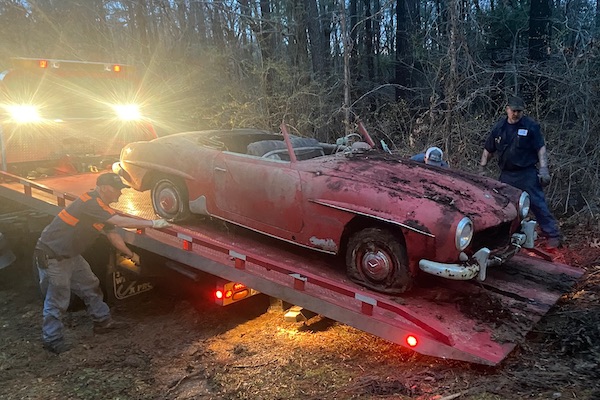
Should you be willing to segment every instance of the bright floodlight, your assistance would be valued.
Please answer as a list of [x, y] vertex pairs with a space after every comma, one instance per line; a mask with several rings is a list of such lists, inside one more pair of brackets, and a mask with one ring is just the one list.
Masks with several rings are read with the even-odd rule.
[[12, 120], [18, 123], [30, 123], [42, 121], [38, 111], [36, 107], [31, 105], [12, 105], [10, 106], [6, 106], [6, 110], [7, 110]]
[[138, 106], [134, 104], [126, 104], [124, 105], [114, 105], [113, 107], [117, 115], [120, 119], [128, 121], [137, 120], [141, 118], [141, 114]]

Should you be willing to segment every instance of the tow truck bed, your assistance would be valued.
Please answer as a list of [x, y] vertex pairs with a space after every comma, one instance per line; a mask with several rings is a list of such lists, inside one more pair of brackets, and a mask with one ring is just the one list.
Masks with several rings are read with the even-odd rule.
[[[179, 225], [167, 230], [123, 231], [123, 236], [128, 243], [227, 280], [239, 282], [268, 295], [275, 297], [427, 355], [491, 365], [500, 363], [543, 316], [583, 273], [580, 269], [527, 256], [517, 256], [508, 265], [490, 270], [485, 282], [451, 281], [429, 277], [421, 286], [402, 296], [389, 296], [370, 291], [348, 280], [343, 269], [335, 258], [299, 248], [243, 229], [208, 220], [199, 220], [187, 225]], [[53, 214], [78, 195], [94, 187], [97, 174], [45, 178], [34, 182], [2, 172], [5, 182], [0, 185], [0, 197], [11, 199], [39, 210]], [[124, 190], [124, 194], [115, 208], [126, 214], [147, 219], [155, 218], [147, 193]], [[413, 347], [406, 342], [409, 335], [417, 339]]]

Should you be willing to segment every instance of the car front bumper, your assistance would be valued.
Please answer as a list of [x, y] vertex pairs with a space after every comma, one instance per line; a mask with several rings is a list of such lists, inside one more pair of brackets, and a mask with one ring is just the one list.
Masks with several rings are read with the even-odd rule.
[[423, 272], [453, 280], [469, 280], [475, 278], [481, 281], [485, 280], [487, 273], [487, 268], [497, 266], [502, 264], [516, 254], [523, 248], [532, 248], [534, 247], [536, 221], [523, 221], [521, 224], [521, 232], [515, 233], [511, 236], [511, 242], [509, 246], [498, 253], [492, 254], [491, 250], [485, 247], [482, 248], [469, 257], [465, 253], [461, 253], [460, 258], [463, 262], [454, 264], [450, 263], [442, 263], [425, 259], [419, 260], [419, 267]]

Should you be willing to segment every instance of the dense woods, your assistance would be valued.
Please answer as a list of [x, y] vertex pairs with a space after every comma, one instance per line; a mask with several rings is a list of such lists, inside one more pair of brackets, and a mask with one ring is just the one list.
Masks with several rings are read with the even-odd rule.
[[396, 151], [409, 155], [434, 144], [445, 150], [453, 168], [475, 170], [484, 139], [494, 121], [503, 113], [506, 97], [516, 92], [526, 100], [528, 113], [541, 122], [546, 138], [554, 180], [546, 192], [556, 213], [594, 222], [600, 202], [599, 193], [600, 71], [600, 2], [587, 0], [432, 0], [253, 0], [123, 0], [0, 0], [0, 69], [5, 69], [12, 56], [134, 63], [144, 74], [144, 90], [139, 94], [147, 113], [164, 135], [178, 130], [220, 127], [254, 127], [276, 129], [284, 119], [296, 133], [330, 141], [353, 129], [357, 115], [366, 122], [369, 131]]

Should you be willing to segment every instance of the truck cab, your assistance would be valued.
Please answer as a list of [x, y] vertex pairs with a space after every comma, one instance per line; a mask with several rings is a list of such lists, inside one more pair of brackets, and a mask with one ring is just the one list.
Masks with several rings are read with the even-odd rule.
[[121, 149], [127, 143], [155, 138], [156, 133], [149, 119], [143, 116], [142, 105], [147, 102], [141, 89], [141, 81], [135, 68], [130, 65], [110, 63], [74, 61], [51, 59], [13, 58], [11, 68], [0, 73], [0, 154], [2, 170], [31, 179], [55, 175], [88, 172], [109, 168], [118, 157]]

